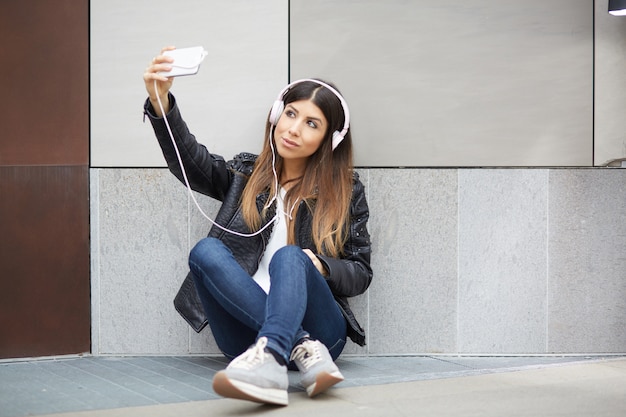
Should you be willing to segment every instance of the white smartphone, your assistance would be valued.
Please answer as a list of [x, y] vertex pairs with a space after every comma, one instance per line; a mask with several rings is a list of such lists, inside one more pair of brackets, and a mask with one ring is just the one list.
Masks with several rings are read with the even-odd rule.
[[160, 75], [163, 75], [167, 77], [173, 77], [187, 75], [193, 75], [197, 73], [201, 63], [207, 55], [207, 51], [201, 46], [195, 46], [197, 47], [192, 47], [170, 50], [163, 53], [165, 55], [174, 58], [174, 62], [172, 64], [172, 70], [165, 72], [160, 72]]

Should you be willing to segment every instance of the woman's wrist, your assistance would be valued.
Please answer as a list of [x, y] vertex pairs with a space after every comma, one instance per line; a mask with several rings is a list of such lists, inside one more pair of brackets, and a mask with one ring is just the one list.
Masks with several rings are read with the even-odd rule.
[[[159, 104], [159, 98], [149, 96], [150, 105], [151, 104], [154, 110], [155, 115], [159, 117], [163, 117], [163, 115], [168, 113], [170, 109], [169, 95], [167, 94], [160, 98], [161, 104]], [[161, 111], [161, 105], [162, 105], [163, 111]]]

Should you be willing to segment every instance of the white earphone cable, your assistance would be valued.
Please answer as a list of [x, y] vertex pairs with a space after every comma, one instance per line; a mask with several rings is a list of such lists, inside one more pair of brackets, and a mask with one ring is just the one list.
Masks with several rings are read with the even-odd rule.
[[[280, 212], [286, 214], [282, 208], [279, 209], [274, 217], [264, 226], [254, 233], [247, 234], [234, 231], [220, 225], [213, 220], [203, 211], [195, 197], [190, 185], [183, 163], [182, 159], [164, 110], [161, 100], [157, 84], [157, 80], [154, 80], [154, 85], [158, 103], [168, 132], [176, 153], [177, 157], [188, 192], [200, 213], [215, 226], [226, 232], [239, 236], [247, 238], [257, 236], [276, 221]], [[273, 162], [272, 166], [275, 177], [276, 190], [278, 190], [278, 180], [274, 165], [275, 156], [273, 151]], [[267, 207], [276, 200], [276, 195], [274, 195], [268, 204]], [[291, 213], [289, 213], [289, 217], [291, 217]]]

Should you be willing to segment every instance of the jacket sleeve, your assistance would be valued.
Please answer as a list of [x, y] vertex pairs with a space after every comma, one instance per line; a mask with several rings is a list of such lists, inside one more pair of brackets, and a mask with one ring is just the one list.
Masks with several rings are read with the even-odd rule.
[[348, 239], [344, 247], [344, 257], [338, 259], [322, 255], [318, 255], [328, 272], [327, 281], [333, 293], [341, 297], [351, 297], [361, 294], [366, 291], [371, 282], [373, 274], [370, 264], [371, 248], [370, 236], [367, 227], [367, 222], [369, 218], [369, 210], [363, 185], [356, 176], [354, 186], [350, 214], [350, 231]]
[[196, 191], [222, 201], [231, 183], [232, 173], [224, 159], [218, 155], [211, 154], [204, 145], [198, 143], [194, 135], [189, 130], [181, 115], [174, 96], [170, 93], [169, 97], [171, 107], [166, 119], [156, 116], [150, 101], [146, 100], [144, 107], [144, 114], [149, 118], [170, 171], [185, 185], [185, 181], [178, 157], [168, 130], [168, 123], [179, 151], [186, 175], [192, 189]]

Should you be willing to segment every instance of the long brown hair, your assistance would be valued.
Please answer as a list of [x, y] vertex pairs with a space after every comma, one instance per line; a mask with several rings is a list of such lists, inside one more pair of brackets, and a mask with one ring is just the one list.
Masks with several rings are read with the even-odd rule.
[[[341, 131], [344, 125], [344, 113], [340, 100], [332, 91], [312, 81], [304, 81], [293, 86], [282, 96], [285, 104], [301, 100], [310, 100], [321, 109], [329, 125], [319, 149], [309, 157], [303, 177], [293, 184], [287, 193], [285, 199], [286, 206], [290, 207], [299, 199], [305, 202], [312, 213], [312, 237], [317, 253], [337, 257], [342, 254], [344, 244], [348, 234], [350, 201], [352, 193], [353, 171], [353, 152], [350, 128], [341, 143], [333, 151], [332, 146], [332, 135], [334, 131]], [[255, 168], [243, 192], [241, 204], [244, 219], [251, 230], [258, 230], [262, 224], [261, 217], [266, 218], [267, 208], [259, 214], [256, 203], [257, 195], [267, 191], [274, 196], [276, 192], [272, 167], [273, 152], [269, 140], [274, 140], [273, 133], [274, 127], [267, 121], [264, 146], [255, 164]], [[294, 210], [294, 219], [289, 223], [288, 234], [288, 244], [295, 244], [295, 216], [298, 210]], [[283, 165], [283, 159], [276, 151], [275, 156], [275, 169], [280, 177]], [[334, 88], [333, 84], [323, 82]]]

